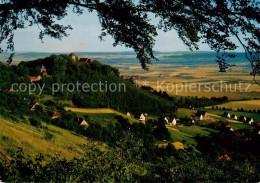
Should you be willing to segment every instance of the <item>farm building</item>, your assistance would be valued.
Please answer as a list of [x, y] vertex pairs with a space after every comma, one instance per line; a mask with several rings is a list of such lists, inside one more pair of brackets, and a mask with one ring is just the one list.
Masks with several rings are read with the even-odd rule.
[[246, 123], [248, 123], [250, 125], [254, 122], [253, 118], [247, 118]]
[[202, 114], [199, 116], [195, 115], [196, 120], [203, 120], [203, 115]]
[[145, 124], [145, 119], [146, 119], [143, 113], [141, 115], [140, 113], [139, 120], [140, 121]]
[[207, 112], [206, 111], [202, 111], [201, 110], [197, 111], [197, 113], [195, 115], [195, 119], [198, 120], [203, 120], [203, 119], [208, 117], [207, 114]]
[[239, 119], [239, 121], [246, 122], [247, 118], [244, 116], [240, 116]]
[[230, 113], [225, 112], [223, 115], [224, 117], [229, 118], [231, 117]]
[[41, 105], [36, 101], [32, 101], [29, 105], [31, 111], [34, 111], [36, 106], [37, 106]]
[[177, 120], [175, 118], [171, 117], [170, 117], [168, 121], [168, 124], [174, 126], [177, 124]]
[[167, 124], [169, 121], [167, 117], [164, 117], [164, 122]]
[[59, 112], [53, 112], [52, 115], [52, 119], [56, 119], [61, 117], [61, 113]]
[[39, 81], [43, 78], [40, 76], [30, 76], [30, 81], [32, 82]]
[[131, 117], [131, 115], [128, 111], [126, 115], [129, 117]]
[[75, 117], [75, 122], [77, 122], [80, 127], [85, 130], [89, 127], [89, 125], [84, 118], [78, 117], [76, 119]]
[[231, 119], [237, 120], [238, 119], [237, 115], [233, 115], [232, 114]]
[[234, 130], [229, 124], [228, 122], [224, 122], [224, 124], [223, 122], [221, 126], [223, 130], [232, 131], [233, 133]]
[[86, 130], [89, 126], [89, 125], [84, 119], [79, 126], [83, 129]]
[[218, 160], [225, 160], [230, 161], [232, 159], [227, 155], [229, 154], [225, 154], [225, 155], [219, 157]]

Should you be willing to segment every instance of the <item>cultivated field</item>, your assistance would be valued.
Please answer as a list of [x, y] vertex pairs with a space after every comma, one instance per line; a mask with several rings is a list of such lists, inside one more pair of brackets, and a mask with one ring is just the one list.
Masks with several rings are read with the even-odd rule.
[[96, 122], [100, 122], [101, 124], [105, 122], [116, 122], [115, 117], [116, 116], [118, 115], [123, 117], [124, 118], [128, 119], [130, 123], [137, 122], [139, 122], [138, 119], [135, 119], [132, 113], [131, 117], [127, 116], [127, 115], [112, 109], [108, 108], [100, 108], [96, 109], [86, 108], [79, 108], [65, 107], [65, 110], [74, 112], [78, 114], [79, 116], [82, 115], [87, 114], [90, 118], [92, 121]]
[[115, 113], [112, 109], [106, 108], [100, 108], [96, 109], [88, 108], [79, 108], [65, 107], [65, 110], [74, 112], [83, 113], [87, 113], [85, 114], [90, 113], [94, 114], [93, 113], [107, 114], [111, 114]]
[[249, 69], [241, 67], [231, 70], [226, 73], [219, 73], [218, 68], [214, 65], [209, 65], [193, 67], [189, 66], [185, 67], [170, 65], [158, 65], [151, 67], [149, 71], [144, 71], [135, 68], [126, 70], [122, 69], [121, 73], [125, 73], [130, 75], [134, 74], [138, 75], [143, 76], [142, 80], [136, 81], [141, 85], [147, 85], [147, 84], [156, 90], [162, 90], [167, 91], [168, 94], [175, 96], [185, 96], [212, 97], [220, 97], [227, 96], [230, 100], [251, 99], [260, 98], [260, 87], [252, 81], [252, 77], [248, 75]]
[[238, 108], [242, 108], [248, 110], [260, 110], [260, 100], [249, 100], [245, 101], [236, 101], [230, 102], [220, 105], [217, 106], [222, 108], [224, 107], [227, 108], [232, 108], [233, 110], [237, 110]]

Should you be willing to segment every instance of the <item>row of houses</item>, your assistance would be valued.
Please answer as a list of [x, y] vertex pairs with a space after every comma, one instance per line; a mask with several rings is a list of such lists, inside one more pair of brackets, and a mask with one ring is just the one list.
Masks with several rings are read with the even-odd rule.
[[[195, 120], [193, 119], [181, 119], [181, 120], [171, 116], [170, 117], [166, 117], [164, 116], [162, 117], [165, 124], [170, 126], [174, 126], [178, 123], [176, 122], [183, 124], [195, 124]], [[146, 119], [147, 117], [147, 113], [139, 113], [135, 115], [134, 115], [136, 119], [137, 119], [144, 124], [145, 124]], [[129, 117], [131, 117], [131, 115], [128, 111], [126, 115]]]
[[[164, 122], [168, 125], [175, 126], [177, 123], [177, 119], [173, 117], [168, 117], [170, 118], [164, 117]], [[147, 113], [139, 113], [135, 115], [136, 120], [137, 119], [144, 124], [145, 124], [146, 118], [148, 116]], [[129, 117], [131, 117], [131, 115], [128, 111], [126, 115]]]
[[252, 118], [248, 118], [244, 116], [240, 116], [238, 119], [238, 116], [233, 114], [234, 115], [230, 115], [230, 113], [226, 112], [223, 114], [223, 118], [224, 117], [231, 119], [236, 120], [246, 123], [248, 123], [250, 126], [254, 121], [254, 119]]

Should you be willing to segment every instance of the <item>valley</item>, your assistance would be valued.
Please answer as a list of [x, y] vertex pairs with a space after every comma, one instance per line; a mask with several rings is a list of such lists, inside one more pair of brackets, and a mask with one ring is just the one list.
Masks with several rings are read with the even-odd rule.
[[[130, 53], [124, 55], [91, 55], [93, 59], [79, 58], [74, 54], [55, 55], [30, 61], [22, 62], [12, 67], [1, 64], [0, 72], [6, 76], [6, 81], [1, 80], [0, 85], [4, 89], [0, 94], [1, 113], [0, 122], [0, 169], [5, 170], [7, 178], [12, 173], [2, 162], [12, 162], [21, 163], [29, 169], [36, 166], [47, 167], [54, 173], [57, 165], [60, 172], [55, 173], [54, 177], [80, 165], [79, 172], [72, 175], [80, 179], [84, 178], [80, 172], [89, 172], [95, 164], [98, 164], [91, 177], [96, 177], [96, 173], [107, 176], [109, 180], [115, 180], [111, 175], [118, 173], [118, 169], [123, 172], [119, 177], [127, 177], [129, 172], [140, 180], [152, 178], [157, 181], [165, 179], [164, 174], [160, 171], [153, 168], [158, 166], [166, 172], [165, 162], [169, 166], [176, 164], [175, 171], [183, 171], [177, 167], [185, 166], [187, 171], [197, 171], [195, 167], [198, 162], [203, 162], [203, 166], [208, 168], [215, 167], [209, 171], [214, 177], [214, 172], [218, 172], [216, 176], [223, 177], [223, 168], [228, 166], [232, 169], [237, 166], [234, 160], [239, 156], [247, 157], [250, 152], [251, 157], [245, 166], [243, 160], [237, 160], [241, 171], [248, 171], [253, 180], [258, 175], [245, 168], [249, 165], [257, 169], [258, 150], [254, 148], [259, 141], [259, 126], [260, 120], [259, 107], [260, 89], [247, 74], [248, 68], [239, 62], [239, 67], [220, 74], [213, 64], [207, 64], [208, 60], [203, 64], [189, 61], [195, 55], [185, 55], [187, 66], [180, 66], [180, 62], [172, 63], [167, 63], [168, 57], [183, 57], [183, 54], [158, 54], [163, 62], [151, 66], [149, 71], [144, 71], [137, 64]], [[94, 91], [73, 90], [73, 86], [79, 82], [89, 84], [101, 82], [117, 85], [122, 84], [127, 88], [125, 92], [115, 90], [103, 92], [103, 88]], [[15, 82], [22, 84], [44, 86], [44, 90], [36, 89], [32, 92], [11, 90], [9, 82]], [[52, 90], [54, 85], [58, 86], [66, 83], [66, 90]], [[215, 83], [220, 83], [229, 91], [207, 91], [211, 86], [213, 90], [220, 90], [222, 86]], [[196, 87], [197, 91], [190, 91], [190, 84]], [[249, 88], [244, 84], [241, 88], [240, 82], [250, 84]], [[47, 176], [44, 168], [39, 174]], [[228, 172], [231, 178], [226, 180], [233, 180], [232, 172]], [[122, 58], [126, 59], [124, 63], [120, 63]], [[193, 180], [189, 177], [184, 175], [185, 179]], [[165, 83], [160, 86], [158, 91], [158, 83]], [[115, 170], [110, 168], [114, 166], [119, 167]], [[106, 58], [109, 65], [103, 63]], [[35, 171], [31, 171], [31, 175], [35, 176]], [[222, 161], [223, 157], [228, 158]]]

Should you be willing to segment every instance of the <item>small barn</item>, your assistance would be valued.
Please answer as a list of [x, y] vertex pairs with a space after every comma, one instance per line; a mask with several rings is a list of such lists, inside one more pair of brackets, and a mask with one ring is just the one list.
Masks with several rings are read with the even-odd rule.
[[207, 112], [206, 111], [202, 111], [201, 110], [197, 111], [197, 113], [195, 115], [195, 119], [198, 120], [203, 120], [203, 119], [208, 117], [207, 114]]
[[225, 123], [222, 123], [221, 127], [223, 128], [221, 129], [228, 131], [232, 131], [233, 133], [234, 130], [230, 125], [228, 122], [223, 122]]
[[53, 112], [52, 115], [52, 119], [56, 119], [61, 117], [61, 113], [59, 112]]
[[89, 125], [84, 118], [78, 117], [76, 119], [75, 117], [75, 122], [77, 122], [80, 127], [84, 130], [86, 130], [89, 126]]
[[170, 116], [168, 123], [170, 125], [175, 126], [177, 124], [177, 120], [175, 118], [171, 117]]
[[204, 118], [202, 114], [200, 115], [195, 115], [195, 119], [197, 120], [201, 120], [200, 121], [204, 119], [202, 118]]
[[239, 120], [238, 119], [237, 115], [231, 115], [231, 119], [235, 120]]
[[223, 114], [224, 117], [229, 118], [231, 117], [230, 113], [226, 112]]
[[254, 122], [253, 118], [247, 118], [246, 123], [248, 123], [250, 125]]
[[248, 119], [244, 116], [240, 116], [239, 119], [239, 121], [244, 122], [248, 121], [246, 120]]
[[145, 124], [145, 121], [146, 119], [143, 113], [139, 116], [139, 121], [140, 121]]

